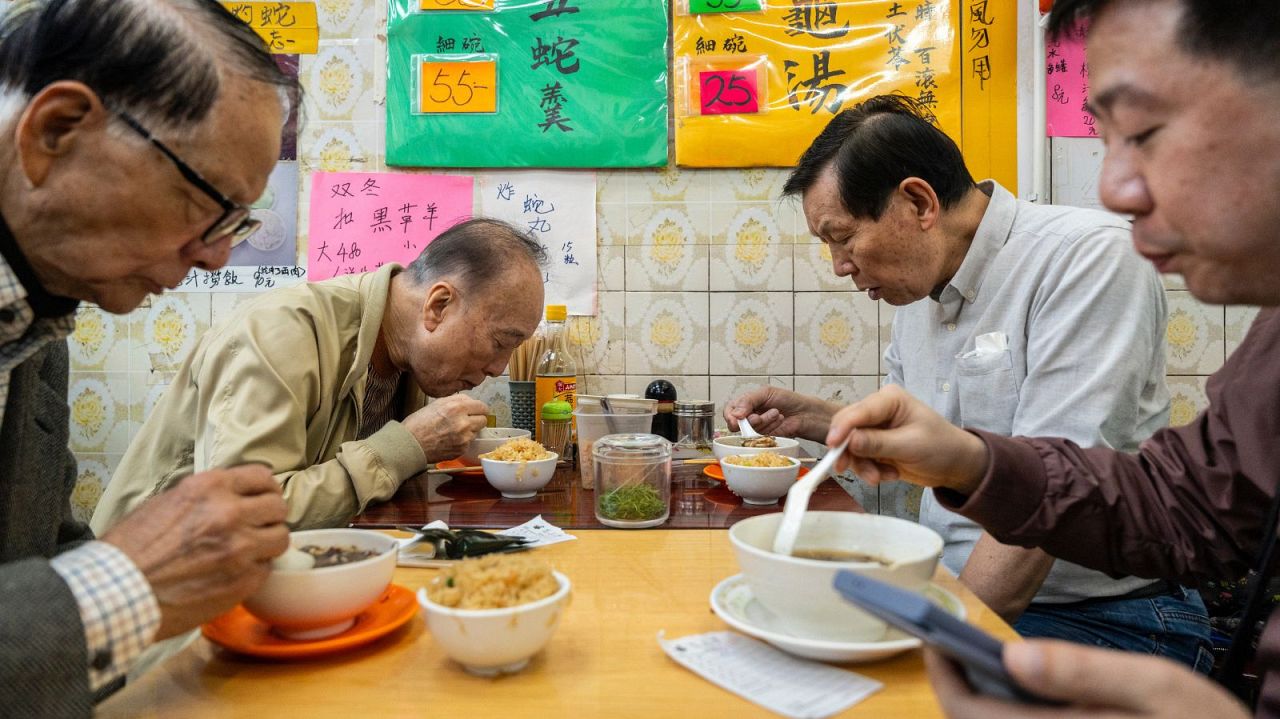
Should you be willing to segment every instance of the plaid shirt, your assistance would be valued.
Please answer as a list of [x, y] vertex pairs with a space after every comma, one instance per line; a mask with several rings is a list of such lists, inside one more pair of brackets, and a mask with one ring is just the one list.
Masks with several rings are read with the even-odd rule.
[[[160, 624], [159, 606], [146, 579], [127, 556], [112, 545], [102, 542], [91, 542], [51, 559], [51, 566], [67, 583], [76, 599], [85, 631], [90, 689], [95, 692], [124, 674], [133, 661], [152, 640]], [[12, 370], [46, 344], [66, 337], [74, 327], [74, 314], [38, 319], [27, 300], [27, 292], [4, 256], [0, 254], [0, 424], [3, 420]], [[9, 233], [0, 218], [0, 232]]]

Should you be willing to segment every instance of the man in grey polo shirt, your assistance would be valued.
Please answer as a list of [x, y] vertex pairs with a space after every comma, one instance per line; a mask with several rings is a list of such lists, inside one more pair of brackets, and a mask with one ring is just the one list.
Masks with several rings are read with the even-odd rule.
[[[1154, 269], [1131, 250], [1128, 223], [1105, 212], [1022, 203], [994, 181], [974, 183], [954, 142], [922, 118], [908, 99], [881, 95], [836, 116], [803, 155], [783, 191], [801, 197], [809, 230], [831, 248], [835, 274], [848, 277], [871, 297], [898, 306], [886, 359], [889, 382], [899, 384], [957, 425], [1010, 435], [1063, 435], [1083, 445], [1130, 451], [1168, 421], [1169, 397], [1164, 380], [1165, 295]], [[937, 530], [945, 540], [943, 563], [1023, 634], [1163, 654], [1206, 671], [1211, 663], [1205, 608], [1197, 595], [1173, 584], [1130, 577], [1118, 579], [1026, 549], [999, 544], [972, 522], [941, 508], [929, 491], [922, 500], [921, 522]], [[823, 441], [837, 405], [769, 386], [728, 402], [724, 415], [731, 425], [746, 416], [759, 431]]]

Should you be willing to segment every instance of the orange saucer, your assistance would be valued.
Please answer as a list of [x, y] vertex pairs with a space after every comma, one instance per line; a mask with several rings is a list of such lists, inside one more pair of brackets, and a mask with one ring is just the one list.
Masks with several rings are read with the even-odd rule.
[[[725, 481], [723, 471], [719, 463], [715, 463], [706, 466], [703, 470], [703, 474], [710, 478], [721, 482]], [[809, 471], [808, 467], [801, 466], [798, 471], [797, 478], [805, 476]]]
[[[461, 468], [467, 466], [458, 458], [437, 463], [435, 468], [441, 470]], [[483, 468], [477, 466], [476, 468], [456, 473], [454, 476], [484, 476]]]
[[240, 605], [201, 627], [202, 634], [211, 641], [233, 651], [244, 654], [275, 659], [287, 659], [311, 657], [335, 652], [365, 644], [388, 634], [412, 619], [419, 612], [419, 605], [413, 591], [393, 583], [374, 605], [356, 617], [356, 622], [351, 628], [337, 635], [315, 640], [291, 640], [280, 637], [273, 633], [268, 625], [252, 615]]

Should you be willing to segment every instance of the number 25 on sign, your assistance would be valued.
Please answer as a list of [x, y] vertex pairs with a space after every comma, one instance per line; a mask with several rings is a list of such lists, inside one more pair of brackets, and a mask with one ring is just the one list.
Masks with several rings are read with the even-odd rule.
[[497, 63], [495, 59], [472, 61], [445, 61], [433, 60], [421, 61], [419, 67], [419, 112], [423, 114], [454, 113], [493, 113], [497, 111]]
[[710, 70], [699, 72], [699, 99], [700, 115], [751, 114], [759, 112], [759, 104], [757, 72], [750, 70]]

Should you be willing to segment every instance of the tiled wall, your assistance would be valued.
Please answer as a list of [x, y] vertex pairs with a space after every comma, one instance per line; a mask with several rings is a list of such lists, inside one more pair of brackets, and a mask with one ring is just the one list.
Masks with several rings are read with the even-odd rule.
[[[653, 377], [670, 378], [683, 398], [710, 398], [718, 404], [751, 386], [767, 382], [832, 399], [851, 400], [872, 392], [882, 379], [880, 362], [893, 309], [849, 291], [851, 284], [832, 275], [827, 249], [809, 237], [795, 203], [778, 201], [784, 170], [688, 170], [666, 169], [598, 172], [599, 316], [574, 320], [573, 340], [582, 357], [584, 392], [640, 392]], [[75, 505], [83, 516], [91, 511], [126, 447], [179, 363], [202, 332], [225, 316], [238, 300], [235, 295], [187, 294], [163, 295], [128, 316], [115, 317], [90, 306], [82, 309], [72, 343], [72, 448], [81, 462]], [[299, 72], [308, 96], [299, 140], [300, 178], [317, 170], [384, 169], [383, 127], [385, 3], [368, 0], [318, 0], [323, 38], [319, 54], [302, 58]], [[1242, 337], [1254, 311], [1199, 304], [1178, 284], [1169, 284], [1168, 374], [1174, 397], [1173, 422], [1187, 422], [1204, 404], [1204, 382]], [[896, 487], [853, 489], [869, 510], [911, 517], [918, 508], [919, 494]], [[502, 419], [510, 420], [504, 382], [488, 382], [473, 392], [492, 404]], [[303, 208], [309, 183], [302, 179]]]

